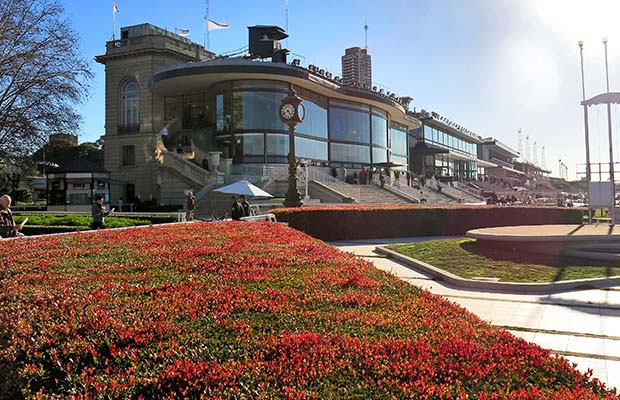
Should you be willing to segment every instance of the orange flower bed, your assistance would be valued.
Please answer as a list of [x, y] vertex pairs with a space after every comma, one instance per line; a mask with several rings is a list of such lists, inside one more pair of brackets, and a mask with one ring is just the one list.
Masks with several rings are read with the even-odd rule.
[[253, 398], [323, 399], [327, 398], [506, 399], [592, 399], [616, 397], [588, 374], [581, 374], [564, 359], [486, 323], [451, 302], [414, 287], [380, 271], [368, 263], [299, 232], [278, 224], [233, 222], [172, 225], [138, 229], [92, 232], [0, 242], [0, 398]]

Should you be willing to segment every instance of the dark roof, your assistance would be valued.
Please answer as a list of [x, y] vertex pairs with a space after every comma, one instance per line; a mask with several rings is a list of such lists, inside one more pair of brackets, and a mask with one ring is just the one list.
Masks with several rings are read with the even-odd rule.
[[109, 171], [105, 170], [102, 166], [95, 164], [85, 159], [75, 159], [67, 162], [58, 167], [50, 167], [46, 168], [46, 173], [79, 172], [98, 172], [109, 173]]

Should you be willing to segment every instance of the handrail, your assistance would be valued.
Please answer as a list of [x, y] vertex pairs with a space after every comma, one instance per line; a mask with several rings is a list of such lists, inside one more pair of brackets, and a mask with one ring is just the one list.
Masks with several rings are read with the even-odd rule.
[[185, 175], [186, 177], [202, 186], [209, 180], [210, 176], [209, 172], [172, 152], [168, 151], [161, 151], [161, 157], [162, 165], [172, 168]]
[[[325, 173], [314, 167], [309, 166], [307, 167], [308, 182], [315, 181], [331, 187], [338, 192], [357, 201], [361, 200], [361, 194], [360, 187], [358, 186], [351, 185], [337, 179], [330, 175]], [[298, 170], [298, 175], [300, 175], [300, 182], [305, 182], [305, 177], [306, 173]]]
[[453, 181], [453, 184], [456, 189], [463, 191], [477, 198], [482, 198], [481, 191], [475, 189], [459, 181]]
[[[396, 183], [391, 176], [384, 175], [385, 180], [384, 182], [384, 186], [405, 196], [419, 202], [419, 191], [410, 186], [401, 184], [400, 180]], [[373, 177], [373, 183], [378, 186], [380, 186], [380, 182], [376, 182], [380, 179], [378, 177], [374, 179], [376, 177]]]

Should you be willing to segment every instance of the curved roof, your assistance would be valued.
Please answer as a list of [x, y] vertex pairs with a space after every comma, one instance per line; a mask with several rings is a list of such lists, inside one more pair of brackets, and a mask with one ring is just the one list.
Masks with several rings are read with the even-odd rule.
[[151, 91], [158, 95], [180, 95], [205, 90], [215, 83], [231, 80], [250, 79], [261, 79], [285, 81], [318, 93], [330, 98], [361, 102], [380, 108], [388, 112], [393, 120], [413, 128], [421, 126], [420, 121], [406, 114], [405, 108], [397, 102], [378, 93], [358, 88], [342, 86], [335, 82], [304, 68], [282, 63], [251, 61], [241, 58], [229, 58], [209, 61], [182, 64], [170, 67], [153, 74], [150, 84]]
[[587, 100], [581, 102], [581, 105], [586, 105], [588, 106], [604, 104], [620, 104], [620, 92], [611, 92], [609, 93], [604, 93], [591, 98]]

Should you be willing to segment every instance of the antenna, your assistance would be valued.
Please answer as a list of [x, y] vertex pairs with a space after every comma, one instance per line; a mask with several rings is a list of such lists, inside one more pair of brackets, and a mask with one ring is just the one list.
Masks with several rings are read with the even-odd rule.
[[533, 143], [533, 163], [534, 165], [538, 165], [537, 150], [537, 143], [535, 140]]
[[543, 144], [541, 152], [541, 167], [546, 170], [547, 169], [546, 160], [545, 151], [545, 147]]
[[524, 156], [525, 161], [529, 161], [529, 146], [530, 148], [529, 141], [529, 135], [526, 135], [525, 142], [525, 158]]
[[518, 141], [517, 145], [519, 154], [523, 157], [523, 151], [522, 153], [523, 148], [522, 144], [522, 132], [520, 128], [519, 129], [517, 135], [519, 136], [517, 137]]
[[367, 39], [368, 27], [367, 21], [365, 21], [364, 29], [365, 31], [365, 49], [368, 49], [367, 43]]
[[[285, 0], [285, 29], [287, 33], [287, 35], [289, 30], [288, 25], [288, 19], [289, 21], [288, 12], [288, 0]], [[288, 48], [288, 36], [286, 39], [286, 45]]]

